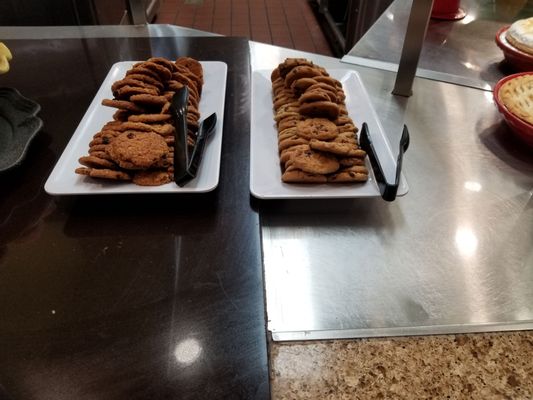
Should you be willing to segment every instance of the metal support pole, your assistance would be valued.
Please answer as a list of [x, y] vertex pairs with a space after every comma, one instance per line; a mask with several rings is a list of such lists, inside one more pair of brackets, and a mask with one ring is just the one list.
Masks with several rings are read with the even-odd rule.
[[393, 94], [407, 97], [412, 95], [412, 87], [422, 47], [426, 33], [430, 18], [433, 4], [433, 0], [413, 0], [400, 61], [397, 74], [394, 88], [392, 92]]
[[136, 25], [146, 24], [147, 20], [145, 7], [144, 0], [126, 0], [127, 8], [128, 13], [131, 24]]
[[319, 12], [323, 14], [328, 10], [329, 6], [329, 0], [318, 0], [319, 10]]
[[347, 54], [354, 45], [356, 41], [357, 27], [361, 27], [360, 26], [362, 22], [361, 17], [363, 14], [360, 9], [364, 4], [362, 6], [361, 2], [356, 2], [356, 0], [348, 0], [347, 11], [348, 15], [347, 16], [346, 31], [344, 49], [343, 47], [344, 54]]

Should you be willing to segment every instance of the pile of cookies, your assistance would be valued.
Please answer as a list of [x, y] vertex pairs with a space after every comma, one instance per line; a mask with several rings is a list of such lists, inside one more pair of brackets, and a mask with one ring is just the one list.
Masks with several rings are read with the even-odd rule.
[[274, 116], [278, 133], [279, 156], [282, 169], [282, 181], [288, 183], [363, 182], [368, 179], [368, 171], [365, 165], [365, 151], [358, 146], [357, 129], [349, 115], [345, 103], [345, 95], [341, 82], [331, 77], [325, 69], [306, 59], [296, 58], [288, 58], [272, 71], [271, 78], [272, 83]]
[[173, 155], [175, 130], [170, 109], [170, 102], [176, 91], [186, 85], [189, 90], [189, 98], [187, 115], [188, 137], [188, 145], [193, 146], [199, 124], [200, 114], [198, 110], [203, 84], [203, 69], [199, 61], [188, 57], [180, 57], [175, 62], [158, 56], [133, 65], [121, 80], [115, 82], [112, 86], [113, 99], [104, 99], [101, 104], [118, 109], [113, 116], [113, 120], [108, 122], [93, 137], [89, 145], [88, 155], [80, 158], [79, 163], [84, 166], [76, 169], [75, 173], [96, 178], [126, 181], [145, 186], [157, 186], [173, 181]]

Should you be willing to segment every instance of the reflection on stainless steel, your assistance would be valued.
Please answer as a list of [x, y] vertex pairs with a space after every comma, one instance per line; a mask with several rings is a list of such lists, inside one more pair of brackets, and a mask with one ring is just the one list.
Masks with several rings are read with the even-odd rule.
[[[495, 36], [498, 29], [520, 18], [533, 15], [533, 8], [530, 2], [508, 2], [504, 0], [487, 1], [475, 0], [462, 0], [461, 4], [467, 13], [464, 19], [457, 21], [445, 21], [431, 20], [428, 29], [419, 64], [419, 76], [425, 76], [420, 74], [420, 70], [438, 73], [439, 79], [454, 83], [465, 84], [473, 87], [484, 88], [487, 84], [491, 86], [511, 70], [501, 63], [504, 57], [502, 51], [495, 45]], [[413, 0], [396, 0], [358, 43], [351, 49], [343, 61], [358, 64], [360, 60], [374, 60], [397, 65], [399, 61], [410, 8]], [[379, 64], [372, 66], [380, 68]], [[459, 79], [459, 83], [453, 79]]]
[[470, 227], [466, 226], [461, 226], [457, 228], [455, 236], [455, 243], [458, 250], [460, 254], [466, 259], [475, 256], [478, 245], [478, 241], [477, 237]]
[[[413, 96], [401, 102], [386, 89], [393, 85], [394, 74], [365, 68], [358, 69], [393, 144], [398, 142], [404, 117], [411, 134], [411, 145], [404, 159], [404, 170], [411, 192], [390, 204], [378, 199], [331, 201], [288, 201], [266, 202], [261, 209], [268, 326], [275, 340], [319, 339], [370, 336], [444, 333], [523, 329], [533, 329], [533, 170], [533, 157], [531, 152], [515, 141], [496, 110], [491, 97], [485, 91], [422, 79], [415, 80]], [[281, 58], [289, 54], [277, 53]]]
[[202, 352], [202, 348], [200, 344], [197, 339], [191, 338], [187, 338], [178, 343], [175, 349], [174, 354], [177, 361], [181, 364], [189, 365], [196, 361]]
[[480, 183], [472, 181], [466, 181], [464, 185], [465, 189], [472, 191], [477, 192], [481, 191], [482, 187]]

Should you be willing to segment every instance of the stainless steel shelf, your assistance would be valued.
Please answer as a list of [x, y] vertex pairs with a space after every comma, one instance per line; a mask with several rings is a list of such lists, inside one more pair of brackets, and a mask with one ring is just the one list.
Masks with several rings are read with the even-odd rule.
[[394, 150], [399, 139], [403, 122], [408, 125], [411, 135], [411, 144], [402, 166], [411, 191], [391, 204], [378, 199], [262, 202], [260, 206], [268, 321], [268, 326], [274, 340], [298, 340], [533, 329], [533, 160], [533, 152], [515, 139], [499, 115], [489, 91], [416, 77], [412, 97], [406, 98], [390, 95], [396, 74], [378, 69], [340, 63], [333, 59], [262, 46], [252, 49], [253, 68], [270, 68], [287, 56], [307, 56], [327, 68], [353, 68], [358, 69]]
[[[466, 17], [457, 21], [449, 21], [431, 20], [428, 29], [418, 66], [418, 76], [445, 81], [456, 84], [463, 84], [482, 89], [491, 89], [500, 78], [514, 71], [503, 62], [503, 54], [494, 41], [498, 29], [511, 23], [517, 19], [532, 15], [533, 9], [530, 3], [518, 2], [511, 4], [503, 2], [489, 2], [477, 0], [461, 0], [461, 6], [466, 12]], [[412, 0], [396, 0], [346, 55], [342, 60], [347, 63], [358, 64], [391, 70], [395, 68], [399, 62]]]

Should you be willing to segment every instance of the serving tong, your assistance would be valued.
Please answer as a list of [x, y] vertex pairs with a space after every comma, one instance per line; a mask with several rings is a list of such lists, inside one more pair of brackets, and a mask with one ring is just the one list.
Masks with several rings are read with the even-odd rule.
[[407, 126], [405, 124], [404, 126], [399, 145], [399, 150], [396, 167], [395, 179], [394, 183], [390, 183], [386, 180], [384, 172], [372, 142], [367, 124], [363, 122], [359, 140], [361, 148], [366, 152], [369, 158], [377, 183], [382, 198], [387, 201], [394, 201], [396, 197], [400, 182], [401, 173], [402, 167], [403, 155], [407, 150], [409, 146], [410, 138]]
[[[187, 123], [188, 89], [185, 85], [175, 93], [171, 101], [170, 109], [173, 115], [175, 128], [174, 161], [174, 179], [177, 185], [182, 187], [195, 178], [200, 165], [207, 140], [213, 132], [217, 121], [216, 113], [211, 114], [200, 123], [194, 146], [190, 153], [187, 143]], [[400, 182], [403, 157], [409, 146], [410, 138], [407, 126], [404, 126], [399, 146], [394, 183], [388, 183], [371, 139], [367, 123], [363, 123], [359, 139], [360, 147], [367, 153], [382, 198], [387, 201], [395, 201]]]
[[188, 89], [185, 85], [175, 93], [171, 101], [171, 105], [170, 109], [174, 118], [175, 131], [174, 150], [174, 180], [177, 185], [182, 187], [195, 178], [201, 162], [207, 139], [211, 136], [216, 125], [217, 119], [216, 113], [211, 114], [200, 123], [194, 146], [191, 152], [187, 143], [187, 110], [189, 93]]

